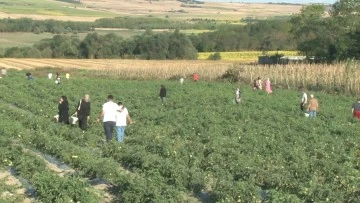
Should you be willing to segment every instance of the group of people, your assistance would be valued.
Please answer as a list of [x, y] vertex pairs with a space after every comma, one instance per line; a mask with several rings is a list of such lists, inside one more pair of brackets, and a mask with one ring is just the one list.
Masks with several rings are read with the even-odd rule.
[[[55, 84], [60, 85], [61, 83], [61, 78], [60, 73], [56, 72]], [[53, 75], [50, 71], [48, 74], [48, 79], [50, 80], [52, 79]], [[65, 76], [66, 79], [70, 79], [70, 74], [68, 73], [66, 73]]]
[[117, 141], [119, 142], [123, 142], [125, 134], [125, 130], [128, 122], [131, 124], [135, 123], [134, 122], [131, 118], [127, 109], [123, 103], [121, 102], [116, 103], [112, 100], [114, 99], [112, 95], [108, 95], [107, 100], [107, 102], [103, 104], [103, 106], [102, 110], [97, 119], [97, 122], [100, 122], [100, 119], [102, 119], [104, 129], [106, 137], [106, 141], [109, 142], [113, 139], [113, 134], [114, 128], [116, 129]]
[[[253, 85], [253, 89], [256, 90], [262, 90], [262, 81], [260, 77], [258, 77], [255, 81], [254, 79]], [[265, 91], [269, 94], [271, 94], [272, 93], [271, 82], [270, 83], [270, 78], [267, 78], [266, 82], [265, 83]]]
[[[106, 141], [108, 142], [112, 141], [114, 128], [116, 129], [117, 141], [119, 142], [123, 142], [125, 135], [125, 131], [128, 121], [131, 125], [134, 123], [129, 114], [128, 110], [122, 102], [115, 103], [113, 100], [113, 96], [109, 95], [107, 99], [108, 100], [103, 106], [102, 111], [97, 119], [97, 122], [100, 122], [101, 117], [106, 137]], [[59, 101], [58, 108], [58, 115], [54, 117], [55, 121], [59, 123], [66, 124], [70, 124], [70, 118], [73, 117], [78, 117], [78, 124], [83, 133], [88, 129], [88, 124], [90, 117], [91, 104], [90, 101], [90, 97], [87, 93], [79, 102], [75, 111], [70, 117], [69, 110], [69, 104], [68, 100], [66, 96], [61, 96]]]
[[[76, 116], [78, 119], [79, 126], [83, 131], [84, 132], [86, 131], [88, 127], [88, 123], [90, 116], [91, 105], [90, 101], [90, 97], [87, 93], [79, 102], [75, 111], [72, 115], [72, 116]], [[59, 101], [58, 108], [58, 114], [55, 119], [57, 120], [55, 121], [61, 123], [66, 124], [70, 124], [69, 104], [68, 100], [66, 96], [61, 96]]]
[[[310, 98], [308, 106], [307, 103], [308, 103], [308, 99], [307, 94], [305, 89], [303, 89], [302, 92], [302, 94], [300, 106], [301, 111], [304, 111], [306, 108], [306, 113], [305, 115], [310, 117], [311, 118], [315, 118], [317, 115], [318, 110], [319, 112], [319, 105], [318, 101], [314, 96], [312, 93], [310, 96]], [[306, 104], [307, 105], [307, 109], [306, 106]]]

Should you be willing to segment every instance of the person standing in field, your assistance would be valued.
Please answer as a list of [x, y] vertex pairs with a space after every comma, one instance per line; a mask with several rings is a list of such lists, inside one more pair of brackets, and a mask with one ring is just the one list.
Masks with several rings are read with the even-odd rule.
[[100, 119], [103, 118], [103, 125], [106, 137], [106, 141], [109, 142], [112, 140], [113, 136], [113, 131], [116, 124], [116, 114], [119, 109], [119, 106], [115, 103], [113, 101], [113, 97], [112, 95], [108, 95], [107, 99], [108, 101], [107, 102], [103, 104], [102, 112], [100, 114], [97, 119], [97, 122], [100, 122]]
[[199, 76], [196, 72], [195, 74], [194, 72], [193, 77], [194, 82], [198, 82], [199, 78]]
[[237, 88], [235, 94], [235, 103], [238, 104], [241, 102], [241, 95], [240, 88]]
[[269, 94], [273, 93], [272, 92], [270, 79], [268, 78], [265, 83], [266, 92]]
[[53, 75], [50, 71], [48, 74], [48, 79], [51, 80]]
[[83, 99], [80, 100], [78, 104], [77, 109], [75, 113], [77, 116], [79, 120], [79, 126], [81, 130], [86, 131], [88, 127], [88, 122], [90, 115], [91, 104], [90, 101], [90, 96], [87, 94], [86, 94]]
[[69, 124], [69, 104], [66, 96], [61, 96], [60, 101], [59, 99], [58, 110], [59, 110], [58, 115], [59, 115], [58, 122], [60, 123]]
[[307, 110], [309, 113], [309, 117], [311, 118], [315, 118], [317, 114], [319, 108], [318, 101], [315, 97], [314, 99], [314, 95], [312, 93], [310, 96], [309, 104]]
[[302, 91], [302, 96], [300, 106], [301, 111], [304, 111], [304, 108], [307, 103], [307, 94], [304, 88]]
[[119, 105], [119, 109], [116, 114], [116, 125], [117, 141], [119, 142], [123, 142], [125, 135], [125, 131], [128, 121], [130, 124], [134, 124], [134, 123], [131, 118], [127, 109], [122, 102], [119, 102], [118, 105]]
[[182, 76], [180, 79], [180, 84], [182, 85], [184, 82], [184, 78]]
[[162, 102], [163, 103], [167, 102], [166, 101], [167, 91], [164, 85], [161, 85], [160, 91], [159, 95]]
[[360, 98], [358, 98], [356, 102], [352, 105], [352, 113], [354, 118], [359, 119], [360, 119]]
[[7, 69], [3, 68], [2, 67], [1, 73], [1, 77], [6, 77], [7, 73]]
[[70, 79], [70, 74], [68, 73], [66, 73], [65, 77], [67, 78], [65, 79]]

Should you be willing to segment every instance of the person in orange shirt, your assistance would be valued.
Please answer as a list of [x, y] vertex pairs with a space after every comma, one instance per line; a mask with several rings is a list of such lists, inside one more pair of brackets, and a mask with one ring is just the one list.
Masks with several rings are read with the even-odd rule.
[[317, 114], [319, 108], [318, 101], [315, 97], [314, 99], [314, 95], [312, 94], [311, 93], [310, 98], [309, 104], [307, 110], [309, 113], [309, 117], [311, 118], [315, 118]]
[[199, 77], [197, 73], [194, 73], [193, 75], [193, 79], [196, 83], [198, 81]]

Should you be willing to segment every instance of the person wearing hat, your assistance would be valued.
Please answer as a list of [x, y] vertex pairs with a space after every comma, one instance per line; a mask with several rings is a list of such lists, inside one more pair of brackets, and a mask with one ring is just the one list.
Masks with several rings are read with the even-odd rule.
[[318, 104], [318, 100], [316, 98], [315, 99], [313, 94], [312, 93], [310, 96], [309, 104], [307, 110], [309, 113], [309, 117], [311, 118], [315, 118], [317, 114], [319, 106]]

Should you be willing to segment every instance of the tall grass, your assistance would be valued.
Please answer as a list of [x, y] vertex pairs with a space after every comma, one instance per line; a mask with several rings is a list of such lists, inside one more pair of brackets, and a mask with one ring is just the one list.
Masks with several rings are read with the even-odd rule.
[[273, 85], [293, 89], [303, 87], [315, 90], [322, 91], [322, 90], [327, 91], [343, 93], [360, 93], [360, 67], [358, 63], [351, 61], [349, 62], [330, 65], [324, 64], [304, 64], [282, 65], [262, 66], [264, 65], [243, 65], [239, 64], [230, 70], [231, 74], [236, 81], [252, 84], [252, 81], [259, 77], [260, 77], [264, 80], [268, 78], [271, 80]]
[[142, 80], [151, 79], [176, 79], [180, 77], [190, 77], [196, 71], [199, 75], [201, 80], [205, 80], [212, 81], [221, 78], [235, 82], [251, 85], [253, 80], [260, 76], [263, 80], [270, 78], [274, 86], [292, 89], [303, 87], [320, 91], [328, 91], [342, 93], [360, 93], [360, 64], [353, 61], [329, 65], [325, 64], [308, 64], [274, 65], [269, 66], [259, 65], [248, 65], [230, 62], [214, 61], [199, 61], [201, 60], [189, 61], [184, 60], [170, 61], [126, 60], [105, 60], [57, 59], [0, 59], [0, 67], [23, 69], [29, 69], [45, 67], [68, 69], [81, 69], [88, 70], [88, 74], [100, 76], [110, 76], [127, 79], [138, 79]]

